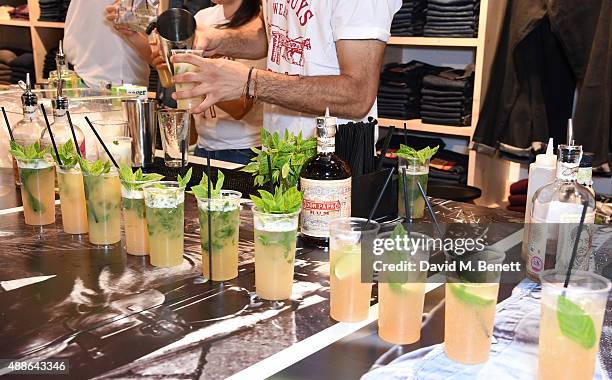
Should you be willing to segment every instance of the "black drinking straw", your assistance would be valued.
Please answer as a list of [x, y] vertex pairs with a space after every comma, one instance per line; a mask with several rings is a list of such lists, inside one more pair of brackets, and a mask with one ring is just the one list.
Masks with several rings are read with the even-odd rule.
[[412, 236], [411, 235], [412, 214], [410, 209], [409, 211], [408, 195], [407, 186], [407, 182], [406, 184], [407, 178], [406, 169], [404, 166], [402, 169], [402, 189], [404, 197], [404, 203], [406, 219], [408, 222], [409, 229], [408, 232], [408, 236]]
[[185, 165], [186, 144], [186, 140], [182, 140], [181, 143], [181, 167], [184, 167]]
[[269, 154], [267, 154], [268, 172], [269, 181], [270, 187], [270, 192], [273, 193], [274, 193], [274, 189], [272, 173], [272, 165], [271, 158]]
[[77, 153], [79, 156], [80, 157], [82, 158], [82, 156], [79, 145], [78, 140], [76, 136], [74, 128], [69, 111], [66, 111], [66, 113], [71, 131]]
[[1, 107], [2, 112], [4, 117], [5, 123], [8, 130], [9, 135], [11, 140], [14, 141], [14, 137], [10, 126], [7, 114], [4, 107]]
[[417, 183], [420, 193], [424, 200], [433, 222], [436, 227], [438, 233], [441, 238], [442, 236], [442, 231], [440, 226], [435, 215], [432, 207], [421, 184], [417, 180]]
[[376, 168], [376, 172], [377, 171], [381, 169], [390, 144], [391, 139], [395, 130], [395, 126], [391, 126], [388, 130], [387, 136], [385, 136], [385, 141], [384, 139], [383, 145]]
[[57, 160], [60, 167], [63, 166], [56, 143], [54, 137], [53, 133], [52, 133], [50, 125], [45, 108], [43, 104], [41, 104], [41, 108], [44, 118], [48, 132], [49, 133], [53, 148], [56, 154]]
[[208, 178], [207, 182], [208, 202], [208, 211], [207, 215], [208, 229], [208, 246], [207, 244], [208, 252], [209, 278], [212, 283], [212, 272], [213, 274], [212, 265], [212, 233], [211, 202], [211, 196], [212, 198], [211, 188], [212, 184], [211, 179], [211, 174], [210, 151], [206, 149], [207, 169], [207, 174]]
[[407, 147], [408, 143], [408, 138], [407, 133], [408, 135], [407, 128], [407, 123], [405, 123], [403, 124], [404, 132], [404, 143]]
[[588, 201], [585, 200], [584, 205], [583, 203], [583, 208], [580, 221], [578, 227], [570, 260], [564, 284], [564, 288], [567, 288], [569, 284], [572, 269], [576, 258], [577, 250], [585, 220], [587, 210], [588, 206]]
[[105, 144], [96, 130], [91, 122], [87, 116], [84, 118], [94, 133], [96, 137], [109, 157], [114, 166], [118, 169], [119, 167], [116, 161], [113, 157]]
[[371, 221], [372, 220], [381, 200], [383, 195], [387, 188], [392, 178], [395, 171], [395, 167], [392, 167], [380, 192], [369, 214], [368, 219], [363, 229], [365, 231], [368, 227]]

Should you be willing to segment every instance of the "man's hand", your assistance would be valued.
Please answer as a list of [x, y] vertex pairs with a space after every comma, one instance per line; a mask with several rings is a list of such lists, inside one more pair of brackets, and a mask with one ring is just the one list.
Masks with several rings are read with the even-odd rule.
[[129, 29], [126, 25], [116, 24], [116, 22], [119, 16], [119, 6], [120, 0], [116, 0], [113, 4], [105, 8], [104, 14], [104, 18], [114, 27], [116, 31], [128, 39], [132, 37], [137, 33]]
[[185, 91], [177, 91], [173, 96], [174, 99], [181, 99], [201, 96], [205, 96], [205, 100], [198, 106], [190, 110], [191, 113], [198, 114], [203, 112], [218, 102], [228, 100], [239, 99], [243, 94], [248, 77], [249, 68], [241, 63], [234, 61], [223, 59], [212, 59], [200, 57], [192, 54], [179, 54], [172, 57], [172, 63], [188, 63], [197, 66], [200, 71], [180, 74], [173, 76], [173, 83], [197, 83], [193, 89]]
[[203, 50], [203, 57], [212, 57], [218, 55], [223, 55], [218, 52], [225, 34], [223, 29], [216, 29], [216, 28], [203, 25], [198, 25], [196, 31], [195, 39], [194, 40], [193, 49], [199, 50]]

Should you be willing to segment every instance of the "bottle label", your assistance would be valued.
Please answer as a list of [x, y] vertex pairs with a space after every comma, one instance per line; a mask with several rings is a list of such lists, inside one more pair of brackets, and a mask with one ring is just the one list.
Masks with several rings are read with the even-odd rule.
[[577, 176], [579, 167], [578, 163], [572, 163], [558, 162], [557, 169], [557, 179], [567, 181], [574, 180], [575, 182]]
[[588, 167], [584, 168], [579, 168], [577, 171], [577, 175], [576, 179], [578, 183], [584, 186], [591, 186], [593, 182], [592, 181], [592, 168]]
[[318, 137], [317, 140], [317, 152], [320, 153], [334, 153], [335, 151], [335, 137]]
[[329, 224], [331, 220], [342, 217], [350, 217], [351, 213], [351, 178], [340, 180], [314, 180], [301, 178], [300, 183], [304, 196], [302, 205], [301, 222], [301, 232], [305, 235], [315, 237], [325, 238], [329, 237]]

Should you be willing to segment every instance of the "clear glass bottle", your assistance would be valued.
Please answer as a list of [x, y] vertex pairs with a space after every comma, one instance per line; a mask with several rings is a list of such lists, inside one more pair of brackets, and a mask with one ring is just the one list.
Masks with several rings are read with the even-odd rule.
[[595, 200], [593, 194], [588, 189], [577, 182], [578, 169], [582, 156], [582, 146], [570, 145], [560, 145], [558, 154], [557, 173], [555, 181], [540, 188], [534, 195], [531, 216], [531, 227], [528, 239], [528, 251], [527, 270], [528, 276], [539, 282], [539, 275], [543, 270], [554, 268], [561, 270], [567, 270], [573, 249], [576, 236], [584, 205], [587, 205], [584, 226], [581, 233], [573, 269], [588, 270], [591, 265], [592, 226], [595, 216]]
[[329, 110], [325, 116], [316, 118], [317, 148], [318, 154], [311, 158], [304, 164], [300, 176], [300, 186], [304, 196], [302, 205], [301, 224], [302, 240], [308, 244], [327, 247], [329, 239], [329, 224], [333, 219], [351, 216], [351, 170], [347, 162], [335, 154], [335, 137], [337, 129], [337, 118], [329, 116]]
[[[31, 83], [29, 73], [26, 76], [26, 82], [24, 92], [21, 97], [23, 112], [23, 119], [21, 120], [13, 126], [13, 135], [16, 143], [23, 146], [31, 145], [40, 140], [41, 132], [46, 128], [46, 124], [40, 115], [38, 109], [38, 99], [31, 89]], [[20, 186], [18, 171], [15, 160], [13, 158], [13, 165], [15, 182], [16, 186]]]
[[56, 70], [51, 71], [49, 74], [49, 83], [52, 88], [57, 88], [60, 81], [63, 81], [63, 89], [76, 89], [80, 87], [80, 79], [77, 74], [73, 71], [68, 69], [65, 56], [63, 50], [63, 45], [60, 39], [58, 52], [56, 55]]
[[[61, 86], [57, 88], [57, 95], [53, 102], [53, 112], [54, 120], [51, 126], [51, 131], [53, 132], [53, 136], [58, 147], [68, 141], [73, 139], [73, 137], [68, 118], [67, 112], [69, 108], [69, 101], [67, 97], [62, 96], [62, 88]], [[82, 156], [86, 158], [85, 145], [85, 136], [80, 127], [73, 122], [74, 131]], [[52, 147], [52, 143], [47, 129], [45, 128], [41, 135], [41, 146], [46, 147]]]
[[595, 193], [593, 188], [593, 184], [592, 175], [593, 175], [592, 160], [593, 156], [592, 153], [587, 153], [585, 152], [580, 162], [577, 175], [577, 182], [582, 185], [589, 189], [595, 197]]

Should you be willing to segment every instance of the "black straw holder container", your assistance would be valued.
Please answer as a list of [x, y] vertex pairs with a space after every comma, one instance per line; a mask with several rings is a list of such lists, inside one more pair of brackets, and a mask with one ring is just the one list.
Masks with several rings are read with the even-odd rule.
[[[352, 178], [351, 213], [352, 217], [368, 218], [369, 214], [373, 207], [378, 195], [383, 187], [391, 169], [384, 169]], [[381, 220], [396, 219], [398, 211], [397, 209], [398, 197], [398, 177], [394, 175], [392, 180], [383, 194], [381, 201], [373, 218], [376, 220]]]

